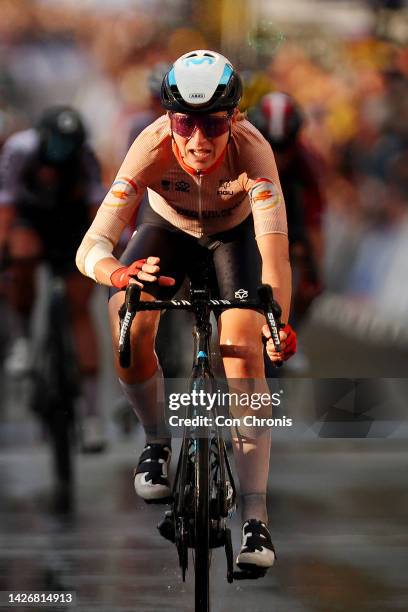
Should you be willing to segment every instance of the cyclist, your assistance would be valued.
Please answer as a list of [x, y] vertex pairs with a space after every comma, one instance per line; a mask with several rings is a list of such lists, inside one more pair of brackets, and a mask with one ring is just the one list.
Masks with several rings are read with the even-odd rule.
[[90, 311], [90, 300], [93, 289], [92, 283], [81, 275], [73, 264], [77, 247], [104, 194], [104, 189], [101, 183], [99, 162], [86, 142], [85, 128], [78, 112], [69, 106], [55, 106], [45, 110], [34, 127], [14, 134], [5, 142], [0, 159], [0, 253], [7, 251], [10, 262], [10, 276], [8, 299], [15, 323], [15, 341], [5, 362], [6, 369], [12, 374], [23, 374], [30, 366], [29, 345], [28, 341], [31, 311], [35, 296], [36, 268], [41, 259], [48, 264], [52, 272], [64, 278], [82, 379], [82, 432], [83, 451], [99, 450], [103, 447], [102, 423], [99, 415], [96, 395], [98, 368], [97, 341]]
[[321, 262], [323, 246], [322, 233], [322, 215], [325, 205], [325, 201], [322, 186], [323, 163], [311, 146], [301, 139], [301, 129], [304, 122], [303, 114], [299, 106], [291, 96], [279, 91], [273, 91], [262, 97], [257, 105], [249, 111], [249, 118], [270, 144], [274, 152], [286, 205], [291, 260], [294, 276], [292, 316], [297, 325], [311, 302], [321, 292]]
[[130, 121], [129, 134], [129, 140], [128, 145], [130, 146], [138, 135], [149, 125], [155, 121], [158, 117], [162, 115], [163, 109], [161, 102], [161, 87], [164, 76], [170, 68], [170, 65], [166, 62], [156, 62], [151, 68], [148, 78], [149, 100], [148, 108], [135, 114]]
[[[272, 151], [262, 135], [236, 111], [243, 90], [239, 75], [226, 58], [214, 51], [198, 50], [182, 55], [162, 80], [162, 105], [167, 112], [142, 132], [131, 147], [113, 184], [78, 250], [77, 263], [80, 270], [97, 281], [112, 287], [109, 307], [114, 347], [118, 342], [118, 310], [124, 299], [123, 289], [135, 278], [144, 285], [142, 299], [168, 298], [176, 292], [194, 263], [210, 250], [212, 254], [214, 280], [221, 298], [234, 298], [235, 294], [253, 297], [261, 279], [271, 284], [287, 321], [289, 312], [291, 279], [284, 203]], [[169, 497], [170, 487], [167, 476], [171, 450], [160, 406], [163, 402], [163, 374], [154, 349], [159, 313], [147, 312], [137, 314], [132, 330], [134, 362], [128, 370], [116, 365], [121, 385], [145, 430], [146, 444], [135, 472], [134, 489], [143, 498], [151, 501]], [[257, 437], [237, 432], [234, 436], [234, 449], [242, 496], [243, 542], [237, 563], [270, 568], [275, 559], [270, 533], [267, 528], [266, 489], [269, 468], [270, 434]], [[269, 391], [265, 380], [261, 333], [264, 318], [256, 311], [235, 309], [222, 312], [219, 321], [220, 346], [227, 378], [256, 381], [257, 390]], [[150, 206], [145, 209], [136, 231], [119, 261], [112, 257], [112, 251], [124, 227], [132, 219], [147, 187]], [[296, 350], [296, 334], [287, 324], [282, 332], [283, 354], [276, 354], [270, 339], [266, 349], [272, 360], [288, 359]]]

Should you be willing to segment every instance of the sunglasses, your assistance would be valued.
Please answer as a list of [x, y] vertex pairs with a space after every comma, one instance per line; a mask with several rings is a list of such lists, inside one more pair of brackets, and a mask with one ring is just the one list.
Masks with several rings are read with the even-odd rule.
[[171, 127], [172, 131], [184, 138], [191, 138], [196, 130], [199, 129], [204, 133], [207, 138], [214, 138], [222, 135], [230, 130], [231, 118], [229, 115], [223, 116], [217, 116], [205, 114], [199, 115], [175, 113], [170, 114]]

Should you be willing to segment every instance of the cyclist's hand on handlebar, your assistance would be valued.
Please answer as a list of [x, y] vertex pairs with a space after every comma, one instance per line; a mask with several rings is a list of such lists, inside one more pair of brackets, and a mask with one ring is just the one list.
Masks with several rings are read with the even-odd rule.
[[264, 325], [262, 329], [263, 335], [267, 338], [266, 351], [272, 362], [286, 361], [288, 359], [296, 353], [297, 345], [297, 334], [289, 324], [286, 324], [279, 332], [281, 343], [282, 352], [276, 352], [274, 345], [268, 326]]
[[173, 286], [175, 283], [175, 279], [165, 276], [159, 276], [158, 274], [160, 270], [159, 266], [160, 258], [152, 256], [146, 259], [142, 259], [135, 261], [128, 266], [121, 267], [113, 272], [110, 278], [113, 286], [119, 289], [126, 289], [127, 285], [132, 283], [136, 284], [143, 288], [143, 283], [152, 283], [157, 282], [161, 286]]

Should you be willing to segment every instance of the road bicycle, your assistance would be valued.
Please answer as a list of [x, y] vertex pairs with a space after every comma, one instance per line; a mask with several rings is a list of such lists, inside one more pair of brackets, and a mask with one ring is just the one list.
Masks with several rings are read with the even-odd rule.
[[[236, 504], [236, 489], [221, 428], [216, 425], [218, 409], [215, 405], [213, 413], [212, 425], [184, 426], [181, 448], [176, 471], [169, 510], [158, 527], [161, 534], [176, 545], [183, 581], [185, 581], [189, 562], [189, 550], [191, 548], [195, 572], [195, 612], [210, 612], [209, 584], [211, 557], [213, 548], [224, 547], [227, 561], [227, 581], [259, 578], [265, 574], [265, 570], [234, 572], [231, 533], [226, 520], [233, 514]], [[258, 300], [239, 299], [233, 300], [211, 299], [211, 292], [206, 282], [198, 284], [191, 280], [189, 299], [174, 300], [140, 301], [141, 289], [135, 284], [128, 285], [124, 303], [119, 312], [120, 321], [119, 360], [122, 367], [129, 367], [131, 363], [130, 333], [132, 322], [138, 311], [187, 310], [193, 313], [195, 320], [193, 329], [194, 355], [190, 386], [190, 392], [214, 392], [216, 386], [210, 363], [211, 313], [231, 308], [254, 309], [264, 314], [277, 351], [281, 350], [279, 335], [281, 310], [278, 304], [274, 301], [271, 287], [267, 284], [258, 287]], [[200, 416], [200, 406], [189, 406], [186, 410], [186, 418]]]
[[[55, 484], [55, 509], [65, 511], [71, 509], [74, 475], [75, 426], [75, 404], [79, 394], [79, 372], [72, 339], [68, 308], [65, 296], [65, 286], [63, 278], [55, 274], [49, 273], [41, 296], [44, 303], [40, 323], [34, 331], [32, 340], [33, 353], [29, 370], [23, 378], [27, 383], [24, 402], [39, 418], [50, 446]], [[5, 251], [0, 258], [0, 274], [6, 274], [10, 268], [12, 261], [9, 254]]]

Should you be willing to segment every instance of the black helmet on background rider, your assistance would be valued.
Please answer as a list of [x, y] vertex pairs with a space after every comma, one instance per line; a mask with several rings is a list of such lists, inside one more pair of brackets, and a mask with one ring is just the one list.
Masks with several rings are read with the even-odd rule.
[[269, 142], [274, 150], [283, 150], [289, 146], [295, 141], [303, 122], [303, 115], [298, 105], [290, 95], [280, 92], [273, 92], [262, 97], [258, 105], [248, 112], [248, 118]]
[[40, 136], [42, 154], [47, 161], [52, 164], [61, 164], [69, 162], [78, 153], [85, 141], [86, 135], [85, 127], [79, 114], [76, 110], [69, 106], [65, 106], [61, 105], [48, 108], [43, 113], [35, 126]]
[[151, 97], [158, 102], [161, 102], [161, 92], [163, 80], [168, 71], [171, 69], [171, 64], [167, 62], [158, 62], [151, 67], [147, 82], [148, 82], [148, 86]]
[[228, 59], [216, 52], [205, 50], [196, 50], [185, 54], [179, 58], [165, 76], [163, 82], [161, 92], [161, 101], [164, 108], [169, 111], [179, 113], [212, 113], [220, 111], [227, 111], [231, 114], [237, 106], [242, 96], [242, 83], [240, 77]]

